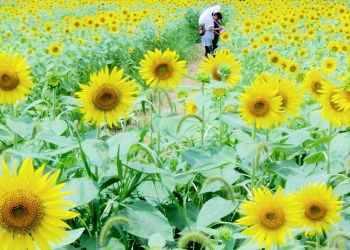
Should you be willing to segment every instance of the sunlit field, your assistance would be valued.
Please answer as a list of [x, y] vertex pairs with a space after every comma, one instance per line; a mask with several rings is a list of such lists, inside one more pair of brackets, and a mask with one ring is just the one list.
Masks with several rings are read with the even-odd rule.
[[[72, 249], [130, 249], [253, 250], [350, 249], [350, 2], [345, 0], [274, 0], [226, 1], [164, 0], [160, 1], [100, 0], [13, 1], [5, 0], [0, 3], [0, 149], [0, 250]], [[213, 4], [220, 5], [225, 31], [221, 34], [215, 55], [204, 56], [205, 49], [198, 34], [198, 17]]]

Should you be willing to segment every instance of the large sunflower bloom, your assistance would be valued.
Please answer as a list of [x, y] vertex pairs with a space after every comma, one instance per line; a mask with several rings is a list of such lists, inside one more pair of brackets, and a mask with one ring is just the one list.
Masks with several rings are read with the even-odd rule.
[[211, 56], [213, 55], [208, 55], [208, 58], [205, 58], [201, 64], [199, 70], [202, 72], [210, 72], [212, 76], [212, 78], [218, 81], [223, 81], [222, 77], [219, 72], [219, 68], [223, 66], [228, 67], [230, 72], [227, 75], [224, 80], [225, 83], [234, 84], [238, 83], [241, 77], [241, 65], [240, 63], [229, 50], [225, 49], [226, 50], [219, 51], [215, 53], [215, 57]]
[[245, 216], [237, 221], [238, 224], [249, 226], [250, 227], [241, 232], [245, 235], [253, 236], [250, 242], [257, 240], [260, 248], [265, 241], [265, 248], [269, 249], [272, 244], [277, 245], [286, 243], [286, 232], [292, 238], [290, 228], [294, 227], [298, 227], [301, 223], [302, 208], [300, 204], [293, 200], [293, 196], [289, 195], [283, 196], [283, 190], [280, 186], [274, 196], [271, 191], [265, 187], [254, 189], [251, 201], [245, 201], [240, 207], [239, 212]]
[[245, 93], [241, 94], [238, 98], [242, 103], [239, 108], [240, 116], [241, 114], [242, 119], [246, 121], [248, 126], [255, 122], [257, 129], [265, 128], [269, 128], [273, 126], [278, 126], [278, 124], [281, 120], [280, 114], [282, 111], [282, 97], [279, 95], [277, 95], [278, 89], [274, 88], [269, 84], [265, 84], [261, 81], [252, 84], [252, 87], [250, 88], [245, 87]]
[[321, 96], [319, 99], [320, 105], [321, 103], [321, 108], [322, 112], [321, 115], [324, 120], [328, 119], [328, 122], [333, 125], [337, 127], [339, 127], [345, 125], [349, 126], [350, 124], [350, 119], [349, 112], [344, 110], [341, 106], [334, 102], [334, 98], [338, 91], [339, 91], [339, 87], [333, 84], [327, 82], [323, 84], [323, 87], [321, 91]]
[[149, 51], [144, 55], [145, 59], [141, 60], [140, 64], [142, 68], [139, 72], [141, 76], [152, 89], [159, 85], [164, 88], [175, 89], [182, 80], [183, 75], [186, 71], [185, 64], [186, 66], [186, 61], [178, 61], [179, 55], [174, 51], [170, 51], [168, 48], [163, 54], [160, 50], [156, 49], [153, 51]]
[[5, 51], [0, 51], [0, 104], [14, 104], [18, 101], [22, 100], [27, 94], [31, 93], [30, 88], [34, 85], [31, 79], [30, 74], [31, 72], [26, 64], [26, 58], [18, 54], [14, 54], [10, 53], [6, 55]]
[[17, 174], [13, 169], [11, 174], [5, 162], [2, 163], [2, 176], [0, 176], [0, 235], [1, 249], [32, 250], [36, 249], [36, 245], [46, 250], [51, 248], [48, 242], [58, 243], [63, 237], [68, 236], [64, 229], [70, 227], [62, 220], [75, 218], [78, 214], [64, 209], [62, 207], [71, 207], [75, 205], [61, 199], [72, 192], [61, 192], [60, 189], [65, 185], [64, 183], [57, 185], [56, 184], [60, 171], [57, 171], [49, 177], [49, 173], [43, 175], [44, 170], [44, 166], [34, 171], [32, 159], [25, 159], [21, 165]]
[[328, 187], [325, 183], [319, 184], [317, 183], [313, 185], [310, 183], [302, 187], [299, 193], [294, 194], [296, 200], [302, 204], [304, 209], [303, 218], [303, 226], [311, 227], [313, 229], [305, 233], [311, 235], [316, 233], [321, 234], [324, 232], [322, 230], [331, 231], [330, 224], [334, 224], [341, 220], [340, 213], [342, 201], [339, 200], [339, 196], [333, 196], [333, 192], [332, 187]]
[[321, 94], [321, 91], [323, 84], [326, 80], [322, 75], [325, 72], [319, 69], [313, 68], [307, 72], [305, 76], [304, 81], [301, 86], [301, 87], [303, 91], [307, 91], [311, 93], [311, 98], [314, 100], [320, 99], [319, 98]]
[[129, 78], [122, 78], [124, 70], [118, 70], [115, 66], [110, 73], [107, 66], [96, 74], [97, 73], [90, 74], [90, 84], [86, 85], [80, 84], [82, 91], [76, 93], [81, 104], [81, 111], [85, 114], [84, 119], [98, 125], [106, 120], [110, 127], [114, 124], [116, 126], [121, 117], [128, 117], [128, 112], [136, 99], [136, 96], [139, 92], [138, 87], [134, 80], [129, 80]]

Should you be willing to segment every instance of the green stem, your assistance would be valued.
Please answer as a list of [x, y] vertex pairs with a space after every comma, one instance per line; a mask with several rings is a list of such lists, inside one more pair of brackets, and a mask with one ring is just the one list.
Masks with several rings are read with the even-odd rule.
[[96, 125], [96, 139], [99, 140], [100, 140], [100, 135], [101, 131], [100, 124], [98, 125]]
[[[14, 149], [17, 149], [17, 135], [13, 130]], [[11, 106], [12, 111], [12, 115], [15, 120], [16, 116], [16, 109], [15, 104]]]
[[55, 117], [56, 102], [56, 88], [53, 88], [52, 93], [52, 120], [56, 120], [55, 119], [56, 115]]
[[[329, 140], [327, 144], [327, 153], [326, 151], [327, 157], [326, 162], [327, 170], [327, 174], [330, 174], [330, 148], [331, 140]], [[331, 136], [332, 134], [332, 125], [330, 124], [328, 135]]]
[[[158, 96], [158, 115], [160, 118], [161, 112], [161, 90], [158, 86], [157, 92]], [[161, 137], [160, 132], [160, 131], [158, 128], [157, 137], [157, 152], [159, 159], [160, 157], [160, 148], [161, 140], [160, 135]]]
[[[205, 125], [205, 106], [203, 103], [202, 108], [202, 121], [201, 138], [201, 148], [204, 149], [204, 141]], [[202, 83], [201, 89], [202, 95], [203, 100], [204, 98], [204, 84], [206, 83]]]
[[[251, 183], [251, 191], [253, 191], [255, 186], [255, 178], [257, 165], [258, 163], [256, 158], [258, 157], [254, 157], [252, 160], [252, 166]], [[252, 137], [252, 138], [255, 143], [256, 137], [256, 123], [254, 122], [253, 126]], [[257, 154], [260, 154], [260, 152], [257, 152]]]
[[[220, 118], [219, 137], [219, 145], [223, 144], [222, 143], [223, 129], [223, 123]], [[219, 115], [223, 114], [222, 113], [222, 99], [220, 99], [219, 102]]]

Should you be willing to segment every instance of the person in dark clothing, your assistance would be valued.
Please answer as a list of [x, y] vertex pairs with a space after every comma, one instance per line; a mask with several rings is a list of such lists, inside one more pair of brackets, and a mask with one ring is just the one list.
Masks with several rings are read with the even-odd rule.
[[220, 33], [221, 25], [220, 25], [222, 21], [222, 14], [219, 12], [218, 12], [213, 15], [214, 22], [214, 26], [213, 30], [214, 34], [214, 38], [212, 44], [213, 53], [214, 53], [218, 46], [217, 44], [219, 39]]

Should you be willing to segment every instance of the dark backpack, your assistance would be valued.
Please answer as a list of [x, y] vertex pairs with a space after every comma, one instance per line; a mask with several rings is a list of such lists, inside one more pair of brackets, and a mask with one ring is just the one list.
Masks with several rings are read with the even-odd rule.
[[200, 24], [198, 29], [198, 33], [201, 37], [202, 36], [205, 34], [205, 25], [204, 24]]

